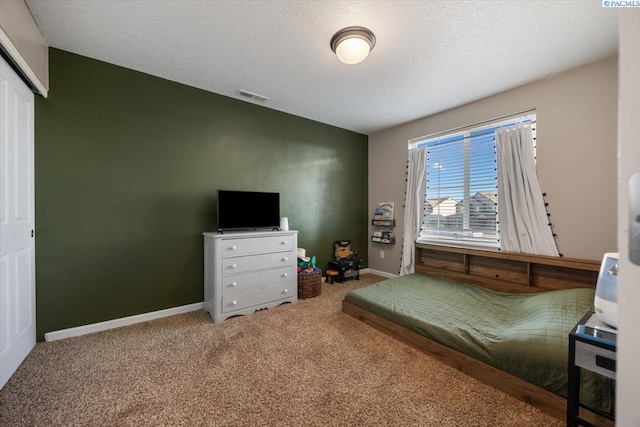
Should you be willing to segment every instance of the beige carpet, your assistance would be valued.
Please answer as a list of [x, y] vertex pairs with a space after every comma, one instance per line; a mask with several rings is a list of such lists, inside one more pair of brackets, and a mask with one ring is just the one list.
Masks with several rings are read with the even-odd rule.
[[176, 425], [245, 426], [275, 425], [358, 426], [563, 426], [562, 422], [489, 386], [483, 384], [379, 332], [341, 312], [341, 301], [347, 291], [384, 279], [373, 275], [363, 275], [360, 281], [351, 280], [343, 284], [323, 284], [322, 296], [214, 324], [207, 313], [199, 311], [76, 338], [48, 343], [39, 343], [0, 393], [0, 426], [172, 426]]

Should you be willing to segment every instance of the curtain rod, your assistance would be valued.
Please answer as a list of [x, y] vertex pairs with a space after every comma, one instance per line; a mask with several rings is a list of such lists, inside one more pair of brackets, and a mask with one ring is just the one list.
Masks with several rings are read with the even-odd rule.
[[529, 109], [507, 115], [485, 120], [475, 123], [458, 127], [443, 131], [419, 137], [413, 138], [408, 141], [409, 145], [415, 144], [421, 141], [426, 139], [430, 139], [446, 134], [464, 130], [470, 128], [478, 126], [487, 124], [493, 122], [524, 115], [532, 113], [537, 110], [534, 108]]

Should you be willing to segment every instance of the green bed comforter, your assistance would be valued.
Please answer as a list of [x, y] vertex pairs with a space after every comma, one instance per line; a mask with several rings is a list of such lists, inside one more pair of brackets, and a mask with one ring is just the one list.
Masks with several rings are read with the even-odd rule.
[[[412, 274], [383, 281], [348, 293], [344, 299], [349, 302], [440, 343], [497, 368], [526, 380], [556, 394], [566, 397], [568, 352], [568, 334], [587, 311], [593, 310], [594, 291], [590, 289], [572, 289], [529, 294], [503, 293], [478, 286], [420, 274]], [[613, 389], [611, 381], [599, 376], [584, 372], [581, 400], [590, 406], [609, 411], [612, 407]]]

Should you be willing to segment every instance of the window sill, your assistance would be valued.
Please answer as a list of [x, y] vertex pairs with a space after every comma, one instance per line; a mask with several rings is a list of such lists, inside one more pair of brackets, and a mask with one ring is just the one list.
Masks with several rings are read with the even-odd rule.
[[493, 243], [474, 242], [468, 241], [456, 241], [425, 239], [417, 239], [415, 243], [420, 243], [432, 245], [436, 245], [448, 247], [455, 247], [481, 250], [500, 251], [499, 244]]

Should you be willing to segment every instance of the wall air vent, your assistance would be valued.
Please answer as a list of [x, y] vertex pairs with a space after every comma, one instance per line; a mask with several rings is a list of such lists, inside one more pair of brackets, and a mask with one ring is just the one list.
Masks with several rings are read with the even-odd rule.
[[269, 98], [258, 94], [239, 89], [237, 91], [237, 95], [241, 97], [249, 99], [260, 102], [264, 102], [268, 100], [269, 100]]

